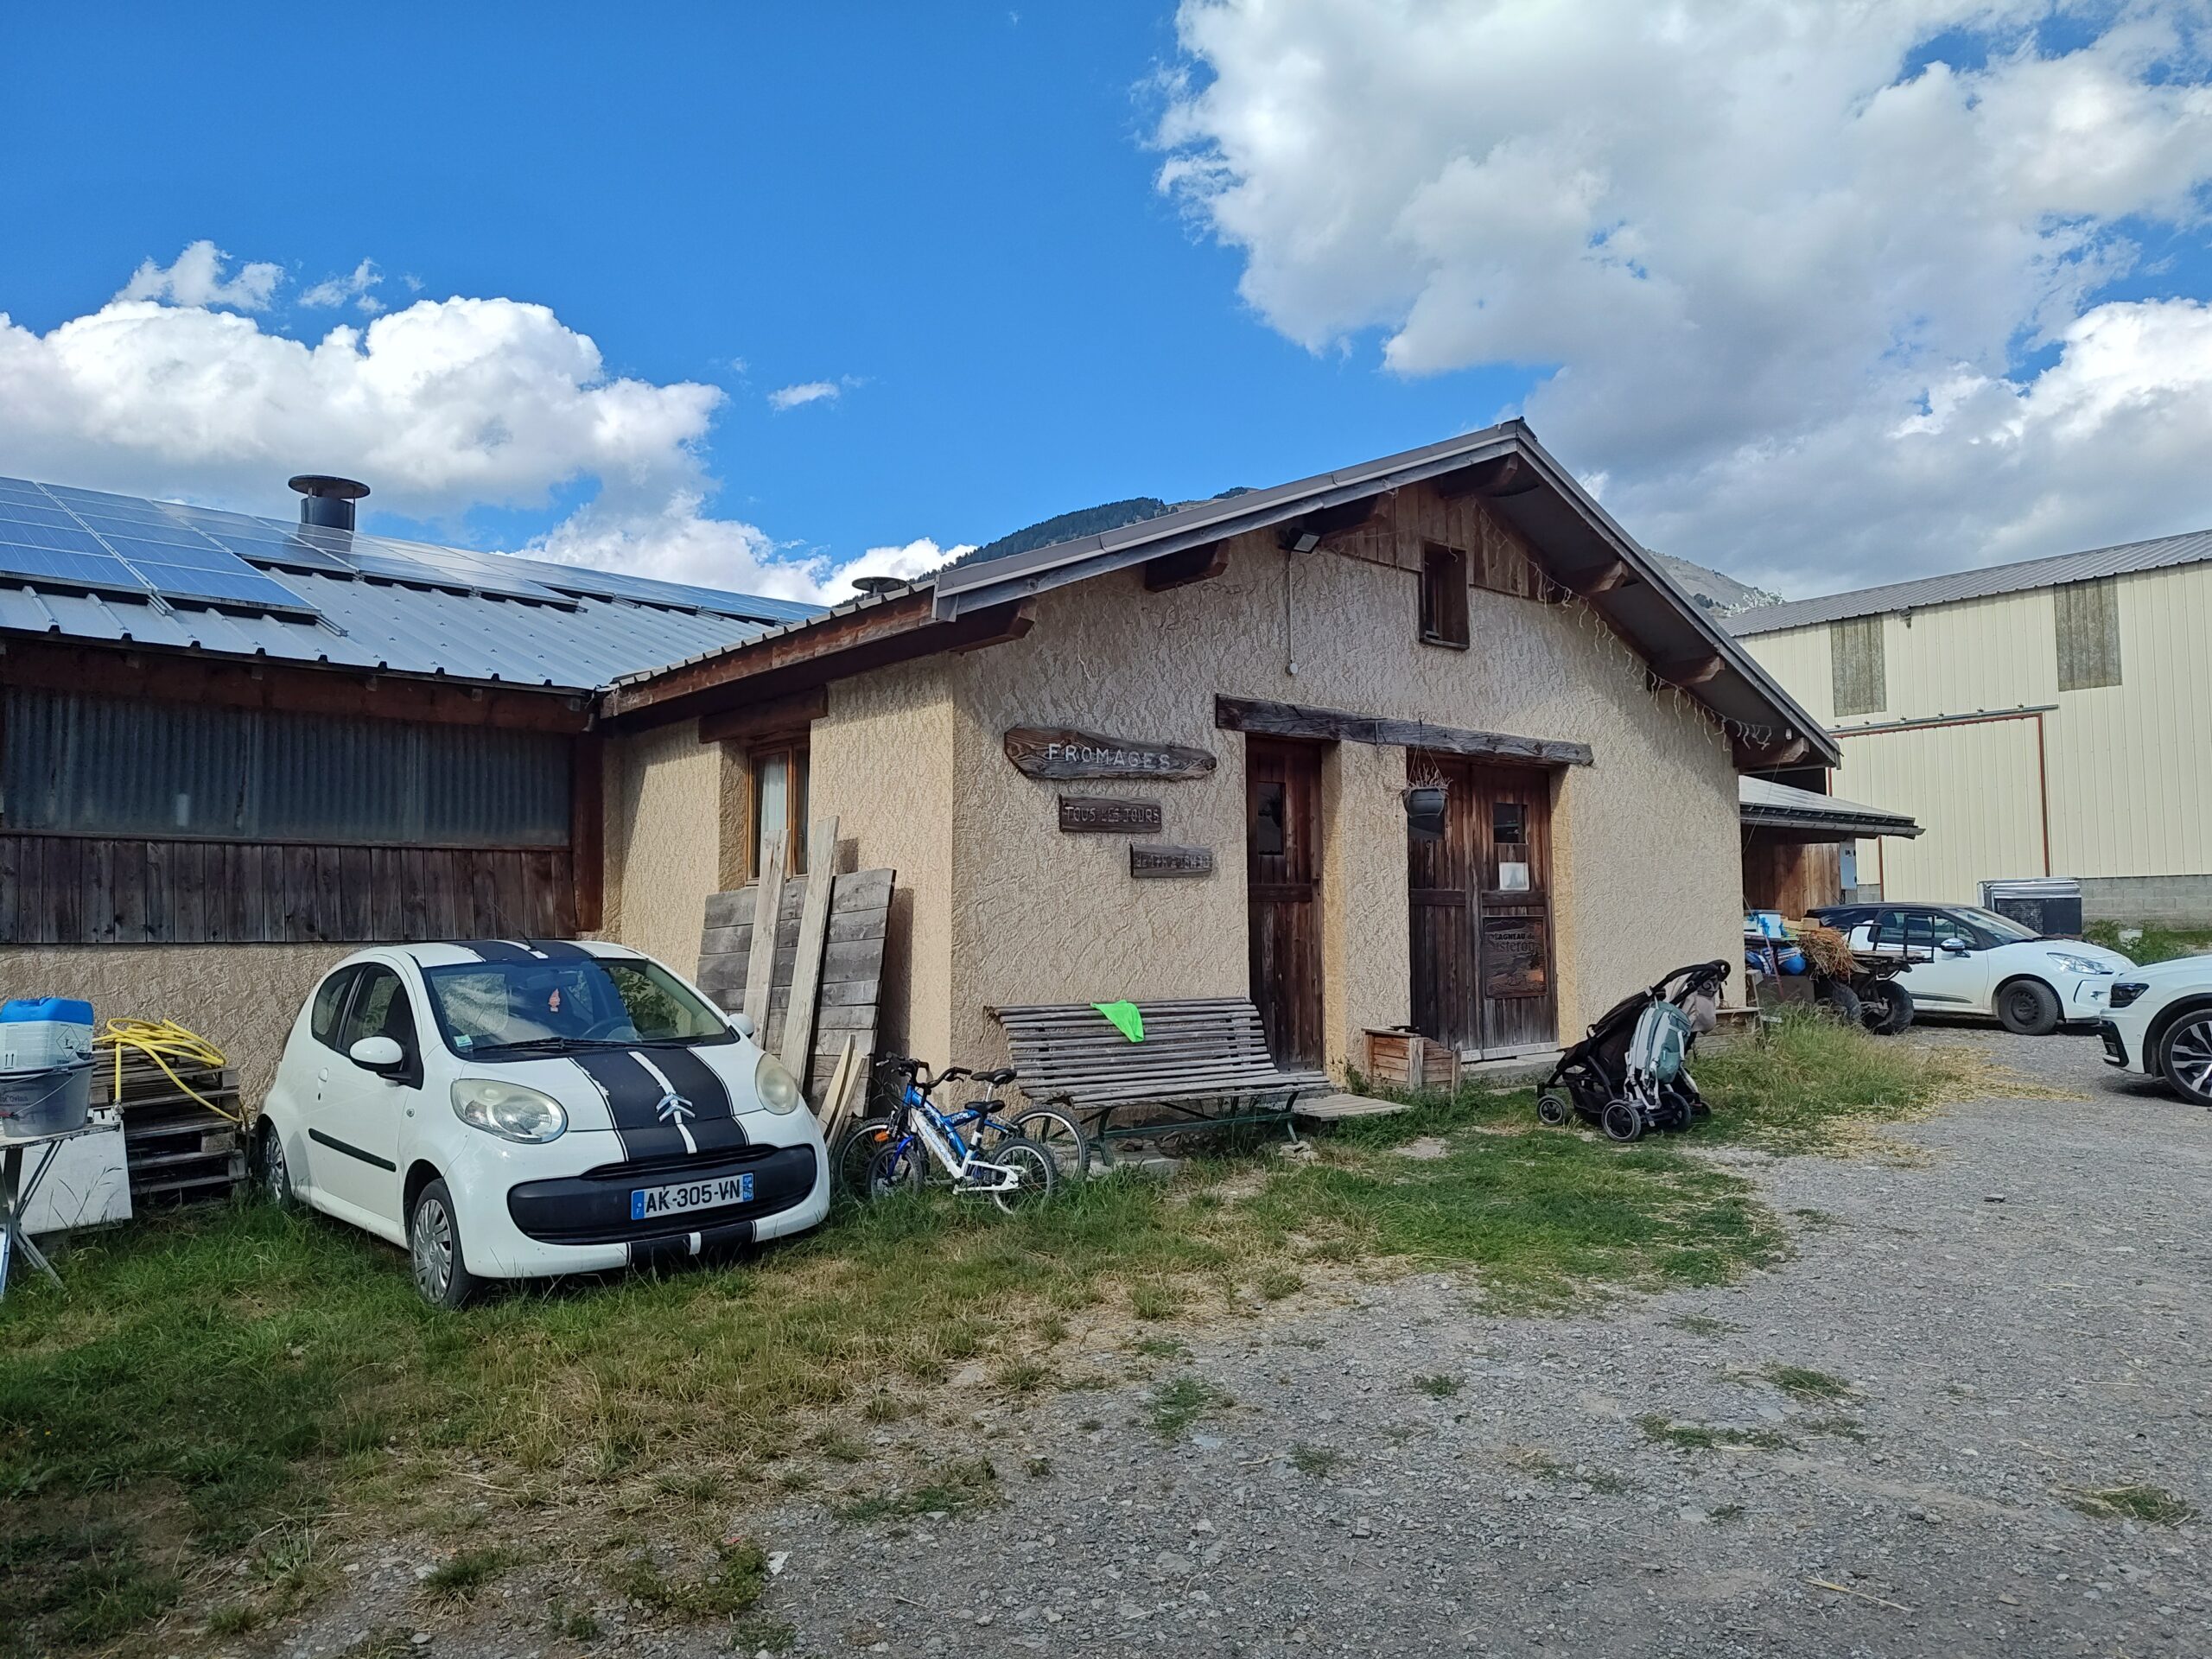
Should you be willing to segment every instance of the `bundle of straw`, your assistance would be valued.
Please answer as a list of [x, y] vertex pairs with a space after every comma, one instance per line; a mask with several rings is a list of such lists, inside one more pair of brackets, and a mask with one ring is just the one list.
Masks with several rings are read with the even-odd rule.
[[1847, 937], [1838, 930], [1809, 921], [1791, 922], [1789, 931], [1815, 972], [1834, 978], [1848, 980], [1855, 971], [1856, 966]]

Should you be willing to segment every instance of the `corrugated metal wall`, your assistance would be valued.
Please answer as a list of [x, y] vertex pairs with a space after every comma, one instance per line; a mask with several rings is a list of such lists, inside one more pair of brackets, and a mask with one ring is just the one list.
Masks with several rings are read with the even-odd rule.
[[9, 687], [0, 751], [0, 818], [10, 830], [251, 841], [399, 846], [556, 847], [569, 842], [570, 747], [567, 739], [546, 734], [121, 700]]
[[[2056, 604], [2052, 588], [1966, 601], [1883, 618], [1887, 703], [1883, 720], [1925, 719], [2044, 706], [2052, 873], [2088, 877], [2212, 874], [2212, 678], [2203, 642], [2212, 637], [2212, 564], [2200, 563], [2113, 578], [2120, 683], [2061, 691]], [[2042, 873], [2040, 800], [2029, 721], [1955, 726], [1948, 739], [1907, 741], [1914, 734], [1847, 734], [1858, 721], [1835, 721], [1827, 626], [1820, 626], [1744, 639], [1742, 643], [1815, 715], [1840, 731], [1846, 762], [1832, 785], [1838, 796], [1912, 812], [1928, 831], [1917, 842], [1884, 842], [1889, 893], [1895, 897], [1936, 900], [1973, 898], [1981, 879]], [[1873, 880], [1874, 843], [1862, 845], [1861, 880]], [[1908, 884], [1941, 880], [1942, 892]]]

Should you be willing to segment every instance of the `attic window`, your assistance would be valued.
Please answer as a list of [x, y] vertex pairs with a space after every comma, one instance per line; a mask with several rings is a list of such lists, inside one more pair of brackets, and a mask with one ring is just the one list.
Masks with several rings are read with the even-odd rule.
[[1887, 705], [1882, 614], [1838, 620], [1830, 625], [1834, 713], [1838, 718], [1882, 712]]
[[1424, 544], [1420, 601], [1420, 638], [1426, 643], [1465, 650], [1470, 643], [1467, 562], [1465, 552], [1435, 543]]
[[2120, 684], [2121, 664], [2116, 583], [2108, 580], [2062, 585], [2054, 589], [2058, 689], [2063, 692]]

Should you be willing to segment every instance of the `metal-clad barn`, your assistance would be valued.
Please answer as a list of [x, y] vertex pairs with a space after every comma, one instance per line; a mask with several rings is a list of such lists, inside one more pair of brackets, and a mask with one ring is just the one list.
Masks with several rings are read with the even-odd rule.
[[1734, 635], [1834, 736], [1844, 757], [1832, 780], [1836, 791], [1909, 815], [1926, 830], [1917, 840], [1859, 842], [1855, 881], [1900, 899], [1977, 902], [1981, 880], [2049, 875], [2081, 878], [2088, 919], [2212, 922], [2212, 683], [2202, 642], [2212, 634], [2212, 532], [2199, 532], [1748, 610], [1727, 619]]

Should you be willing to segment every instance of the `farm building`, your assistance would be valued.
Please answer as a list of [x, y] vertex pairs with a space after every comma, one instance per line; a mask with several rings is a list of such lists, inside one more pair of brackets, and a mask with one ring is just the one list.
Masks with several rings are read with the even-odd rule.
[[[949, 569], [933, 579], [615, 683], [601, 716], [651, 804], [627, 832], [655, 861], [649, 897], [625, 907], [626, 937], [681, 960], [698, 937], [706, 895], [744, 879], [803, 767], [812, 811], [836, 814], [861, 867], [897, 869], [906, 939], [887, 997], [886, 1029], [931, 1060], [1002, 1053], [995, 1006], [1249, 994], [1282, 1061], [1357, 1064], [1363, 1028], [1408, 1025], [1478, 1056], [1553, 1047], [1628, 989], [1687, 961], [1740, 953], [1739, 771], [1834, 761], [1825, 734], [1515, 423], [1302, 481], [1192, 505], [1114, 530]], [[1411, 786], [1443, 789], [1440, 817], [1409, 820]], [[765, 824], [719, 803], [770, 803]]]
[[695, 970], [710, 897], [747, 882], [771, 842], [801, 847], [810, 818], [836, 814], [847, 868], [893, 870], [880, 1041], [944, 1064], [1004, 1052], [990, 1009], [1007, 1003], [1249, 995], [1283, 1060], [1357, 1064], [1363, 1028], [1410, 1025], [1477, 1056], [1551, 1048], [1626, 990], [1686, 960], [1738, 955], [1743, 892], [1738, 774], [1837, 760], [1819, 726], [1516, 423], [944, 572], [829, 611], [356, 533], [344, 484], [310, 479], [302, 524], [1, 480], [0, 976], [15, 992], [91, 996], [103, 1014], [174, 1017], [230, 1049], [255, 1093], [308, 987], [340, 952], [378, 939], [600, 933]]
[[1726, 619], [1741, 644], [1833, 733], [1843, 758], [1832, 779], [1834, 791], [1909, 815], [1926, 831], [1916, 839], [1859, 842], [1842, 880], [1901, 899], [1977, 903], [1982, 880], [2052, 875], [2081, 879], [2086, 919], [2212, 923], [2212, 690], [2202, 644], [2212, 628], [2212, 532], [2199, 532], [1747, 610]]

